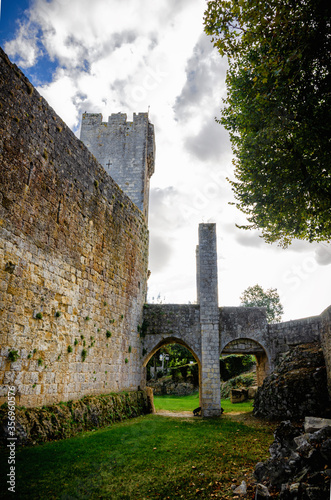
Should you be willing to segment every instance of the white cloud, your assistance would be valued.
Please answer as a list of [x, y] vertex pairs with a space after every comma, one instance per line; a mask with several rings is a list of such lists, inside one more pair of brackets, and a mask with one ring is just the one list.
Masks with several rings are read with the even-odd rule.
[[42, 94], [45, 99], [55, 107], [57, 112], [70, 128], [74, 128], [77, 124], [79, 118], [78, 113], [80, 109], [79, 101], [80, 99], [77, 91], [77, 87], [74, 80], [73, 80], [61, 70], [57, 72], [57, 76], [51, 84], [38, 88], [38, 91]]
[[38, 58], [41, 54], [41, 51], [37, 43], [37, 35], [38, 31], [37, 27], [28, 22], [21, 24], [16, 34], [16, 38], [9, 42], [5, 43], [4, 49], [9, 56], [15, 59], [16, 63], [23, 68], [29, 68], [36, 64]]
[[322, 242], [324, 243], [319, 243], [316, 249], [315, 254], [317, 263], [322, 266], [331, 264], [331, 245], [330, 243], [326, 243]]
[[[188, 151], [198, 159], [201, 161], [211, 160], [218, 161], [223, 154], [227, 155], [231, 149], [228, 133], [226, 132], [224, 128], [219, 125], [213, 118], [209, 117], [202, 122], [201, 128], [197, 134], [188, 136], [185, 141], [185, 146]], [[211, 111], [211, 106], [209, 108]]]
[[220, 105], [221, 98], [225, 93], [225, 76], [227, 68], [227, 63], [225, 58], [221, 58], [213, 46], [209, 37], [203, 33], [201, 33], [191, 56], [188, 60], [186, 66], [186, 81], [179, 96], [177, 97], [175, 106], [176, 116], [181, 120], [187, 120], [198, 113], [199, 118], [204, 117], [210, 118], [210, 106]]

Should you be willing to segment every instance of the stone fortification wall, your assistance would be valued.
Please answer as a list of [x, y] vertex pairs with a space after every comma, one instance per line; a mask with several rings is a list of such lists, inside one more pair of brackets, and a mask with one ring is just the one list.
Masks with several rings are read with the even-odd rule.
[[0, 51], [0, 157], [1, 177], [0, 200], [0, 319], [1, 351], [0, 366], [1, 402], [5, 401], [8, 385], [14, 385], [17, 390], [16, 403], [30, 407], [123, 389], [136, 390], [141, 381], [140, 356], [140, 342], [137, 325], [142, 323], [142, 311], [146, 293], [148, 246], [148, 234], [143, 214], [122, 191], [97, 162], [81, 141], [77, 139], [18, 69]]
[[220, 320], [221, 342], [221, 350], [223, 350], [229, 342], [232, 342], [236, 339], [252, 339], [264, 346], [268, 345], [268, 327], [265, 308], [250, 307], [224, 307], [219, 308]]
[[320, 331], [321, 338], [321, 342], [323, 350], [327, 372], [328, 382], [328, 388], [331, 400], [331, 305], [321, 315], [321, 333]]
[[148, 113], [133, 114], [133, 121], [128, 123], [126, 114], [122, 113], [113, 114], [108, 118], [108, 122], [103, 122], [101, 114], [84, 113], [82, 118], [81, 139], [88, 148], [108, 173], [144, 214], [147, 220], [148, 215], [149, 187], [150, 178], [154, 171], [155, 154], [154, 126], [148, 121]]
[[201, 358], [200, 312], [200, 307], [196, 305], [152, 304], [146, 304], [144, 308], [144, 320], [141, 326], [142, 332], [142, 345], [144, 356], [147, 356], [144, 363], [145, 365], [161, 343], [173, 343], [177, 342], [182, 343], [192, 351], [200, 362]]
[[220, 315], [220, 342], [222, 354], [236, 354], [249, 353], [255, 355], [257, 362], [256, 372], [258, 385], [261, 385], [265, 377], [273, 367], [273, 363], [275, 354], [269, 344], [268, 333], [268, 327], [265, 308], [249, 307], [224, 307], [219, 309]]
[[320, 341], [320, 334], [321, 316], [315, 316], [306, 318], [274, 324], [268, 324], [268, 332], [269, 342], [272, 347], [273, 352], [276, 354], [285, 352], [295, 345]]

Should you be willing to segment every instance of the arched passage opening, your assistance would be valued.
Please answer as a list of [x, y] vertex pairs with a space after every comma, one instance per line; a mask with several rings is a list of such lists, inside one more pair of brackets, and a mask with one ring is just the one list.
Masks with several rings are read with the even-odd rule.
[[[170, 352], [169, 359], [167, 364], [168, 368], [168, 373], [171, 374], [177, 372], [176, 366], [172, 366], [171, 360], [171, 356], [172, 350], [165, 348], [178, 345], [184, 347], [192, 356], [197, 368], [198, 372], [199, 400], [199, 404], [195, 406], [201, 406], [201, 362], [198, 356], [192, 348], [183, 340], [173, 336], [169, 336], [171, 337], [164, 338], [156, 344], [144, 358], [143, 363], [144, 373], [144, 377], [146, 381], [147, 375], [147, 367], [149, 363], [156, 354], [158, 354], [158, 351], [165, 351]], [[189, 365], [182, 364], [184, 365], [177, 365], [184, 367], [184, 366], [188, 367], [190, 372]]]
[[248, 338], [241, 338], [229, 342], [222, 350], [221, 355], [234, 354], [250, 354], [256, 357], [256, 369], [257, 385], [261, 386], [265, 377], [269, 374], [269, 358], [267, 352], [263, 346], [256, 341]]

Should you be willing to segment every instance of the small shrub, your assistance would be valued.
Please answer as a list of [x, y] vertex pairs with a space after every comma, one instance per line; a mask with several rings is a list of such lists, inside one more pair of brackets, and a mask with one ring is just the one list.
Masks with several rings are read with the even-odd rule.
[[16, 360], [19, 358], [21, 357], [19, 356], [18, 351], [13, 349], [14, 350], [10, 350], [8, 354], [8, 359], [12, 362], [18, 361]]
[[128, 363], [128, 358], [125, 358], [125, 363]]
[[130, 354], [132, 350], [131, 345], [130, 347], [129, 345], [128, 351]]
[[70, 345], [68, 345], [67, 349], [68, 353], [71, 353], [73, 350], [72, 346]]
[[87, 353], [86, 349], [83, 349], [81, 354], [82, 358], [83, 363], [84, 362], [86, 358], [87, 354]]
[[56, 311], [55, 316], [56, 317], [60, 317], [61, 316], [61, 312], [60, 311]]
[[221, 383], [221, 397], [226, 398], [230, 397], [230, 393], [231, 389], [235, 389], [243, 387], [249, 387], [253, 385], [255, 381], [254, 376], [252, 373], [248, 373], [250, 374], [246, 374], [240, 375], [229, 380]]
[[112, 334], [108, 329], [106, 332], [106, 337], [109, 338], [113, 335]]
[[38, 361], [38, 366], [42, 366], [43, 362], [42, 358], [39, 358]]
[[43, 318], [43, 314], [40, 312], [36, 314], [36, 319], [40, 319], [40, 320]]
[[75, 339], [74, 343], [75, 347], [78, 343], [78, 339]]
[[143, 322], [139, 330], [138, 329], [138, 333], [140, 333], [140, 337], [144, 338], [146, 335], [148, 326], [148, 322], [145, 320], [143, 320]]
[[87, 315], [85, 318], [86, 321], [89, 321], [90, 319], [89, 315], [88, 317]]

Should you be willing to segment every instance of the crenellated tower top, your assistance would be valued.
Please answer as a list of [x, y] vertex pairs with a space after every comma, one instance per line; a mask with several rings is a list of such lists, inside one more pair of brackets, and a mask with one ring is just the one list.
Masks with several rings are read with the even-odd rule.
[[155, 145], [154, 126], [149, 122], [148, 113], [133, 114], [133, 122], [127, 122], [127, 115], [123, 113], [111, 114], [107, 122], [102, 122], [102, 114], [84, 113], [82, 118], [81, 139], [95, 157], [120, 187], [144, 214], [146, 221], [148, 220], [149, 190], [150, 178], [154, 172], [155, 164]]

